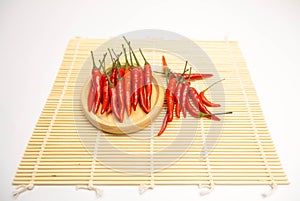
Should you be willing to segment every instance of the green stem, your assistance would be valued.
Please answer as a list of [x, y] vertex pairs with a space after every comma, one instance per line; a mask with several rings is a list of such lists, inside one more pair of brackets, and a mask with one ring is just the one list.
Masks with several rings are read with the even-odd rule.
[[140, 65], [134, 52], [133, 51], [133, 50], [129, 42], [124, 35], [123, 37], [125, 41], [129, 47], [132, 53], [138, 67], [140, 67]]
[[130, 51], [130, 57], [131, 67], [134, 67], [132, 58], [132, 54], [130, 50], [129, 53]]
[[119, 58], [122, 54], [122, 53], [121, 51], [119, 55], [118, 56], [115, 52], [113, 48], [112, 51], [116, 58], [115, 62], [118, 63], [118, 67], [121, 67], [121, 62], [120, 64]]
[[95, 63], [93, 52], [92, 50], [91, 53], [93, 64], [93, 69], [96, 69], [97, 67]]
[[229, 111], [231, 112], [227, 112], [217, 113], [207, 114], [200, 112], [200, 117], [206, 117], [211, 116], [222, 115], [231, 114], [234, 112]]
[[142, 51], [140, 47], [139, 50], [145, 62], [145, 66], [147, 64], [149, 64], [144, 56], [143, 52]]
[[108, 48], [109, 53], [112, 61], [112, 67], [113, 69], [115, 65], [115, 61], [113, 57], [110, 49]]
[[205, 92], [212, 87], [218, 83], [226, 79], [224, 78], [222, 79], [217, 81], [212, 84], [208, 87], [201, 92]]
[[107, 72], [105, 68], [105, 58], [107, 54], [108, 53], [105, 53], [103, 58], [101, 63], [101, 60], [100, 63], [101, 68], [102, 67], [104, 74], [105, 74], [107, 79], [109, 83], [109, 86], [112, 87], [115, 85], [113, 84], [108, 76]]
[[190, 82], [190, 77], [192, 68], [190, 67], [188, 79], [188, 82]]
[[118, 76], [118, 80], [121, 80], [122, 79], [120, 73], [120, 68], [117, 68]]
[[128, 69], [129, 64], [126, 51], [124, 44], [122, 44], [123, 52], [124, 50], [125, 60], [125, 70], [129, 70]]
[[[107, 73], [105, 69], [105, 59], [107, 55], [107, 54], [106, 52], [103, 56], [102, 60], [103, 61], [99, 60], [100, 64], [100, 68], [102, 68], [104, 73], [107, 74]], [[104, 65], [103, 66], [103, 64], [104, 64]]]
[[182, 77], [183, 75], [184, 77], [184, 73], [185, 74], [188, 62], [187, 60], [185, 63], [184, 71], [183, 69]]

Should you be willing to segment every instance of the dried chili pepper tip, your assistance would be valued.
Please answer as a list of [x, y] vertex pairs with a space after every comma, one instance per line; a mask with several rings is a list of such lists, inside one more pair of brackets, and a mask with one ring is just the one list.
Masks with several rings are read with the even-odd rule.
[[167, 126], [168, 122], [168, 116], [169, 116], [168, 112], [166, 112], [162, 125], [161, 129], [160, 130], [157, 135], [160, 136], [162, 133], [163, 135], [163, 133], [165, 130]]
[[91, 111], [94, 103], [95, 92], [94, 88], [92, 84], [92, 81], [90, 81], [90, 85], [88, 97], [88, 111]]

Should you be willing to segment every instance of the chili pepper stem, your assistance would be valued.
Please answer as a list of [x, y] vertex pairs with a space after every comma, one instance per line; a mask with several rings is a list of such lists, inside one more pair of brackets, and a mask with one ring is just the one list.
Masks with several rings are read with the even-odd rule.
[[141, 66], [140, 65], [134, 52], [133, 51], [133, 50], [128, 40], [127, 40], [125, 36], [123, 36], [123, 37], [125, 41], [128, 45], [131, 51], [136, 62], [137, 66]]
[[212, 87], [218, 83], [225, 80], [225, 78], [222, 79], [217, 81], [213, 83], [205, 89], [201, 91], [204, 92], [205, 92]]
[[113, 48], [111, 49], [115, 57], [117, 57], [117, 55]]
[[188, 62], [187, 60], [185, 63], [184, 71], [183, 69], [182, 77], [183, 75], [184, 77], [184, 73], [185, 74]]
[[124, 50], [125, 62], [125, 70], [128, 70], [129, 63], [128, 60], [125, 46], [123, 45], [125, 44], [122, 44], [123, 52]]
[[143, 52], [142, 51], [140, 47], [139, 50], [145, 62], [145, 66], [147, 64], [149, 64], [144, 56]]
[[97, 67], [95, 63], [93, 52], [92, 50], [91, 53], [93, 65], [93, 69], [96, 69]]
[[190, 77], [192, 68], [190, 67], [189, 71], [188, 82], [190, 82]]
[[[133, 63], [131, 50], [130, 52], [129, 50], [130, 61], [131, 67], [133, 67]], [[129, 42], [129, 44], [130, 44], [130, 43]]]
[[114, 85], [109, 78], [107, 72], [105, 68], [105, 58], [107, 54], [108, 53], [104, 54], [104, 56], [102, 60], [102, 62], [100, 62], [100, 66], [102, 67], [103, 71], [106, 76], [107, 80], [108, 80], [110, 88], [111, 87], [115, 86]]
[[231, 112], [227, 112], [217, 113], [207, 114], [200, 112], [200, 116], [203, 117], [213, 116], [220, 115], [232, 114], [234, 112], [229, 111]]
[[118, 67], [121, 67], [121, 62], [120, 64], [119, 58], [122, 54], [122, 53], [121, 51], [119, 55], [115, 53], [114, 49], [111, 49], [116, 58], [115, 61], [116, 62], [118, 63]]
[[115, 63], [115, 62], [110, 49], [108, 47], [108, 51], [110, 55], [111, 59], [113, 63], [113, 67]]

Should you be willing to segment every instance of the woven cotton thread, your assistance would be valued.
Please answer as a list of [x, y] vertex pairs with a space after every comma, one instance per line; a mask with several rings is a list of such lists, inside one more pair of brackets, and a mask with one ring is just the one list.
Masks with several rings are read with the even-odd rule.
[[154, 181], [154, 160], [153, 162], [154, 158], [153, 155], [155, 154], [153, 153], [154, 147], [154, 128], [152, 123], [151, 125], [151, 129], [150, 146], [150, 184], [141, 184], [139, 188], [139, 193], [142, 194], [146, 192], [146, 191], [150, 189], [154, 189], [155, 186]]
[[103, 192], [102, 190], [98, 188], [93, 185], [94, 172], [95, 170], [96, 162], [98, 151], [99, 135], [101, 135], [101, 134], [98, 130], [96, 138], [96, 140], [94, 145], [94, 149], [92, 162], [91, 165], [90, 178], [88, 183], [87, 186], [76, 186], [76, 190], [82, 189], [85, 190], [95, 191], [96, 197], [98, 198], [102, 196]]

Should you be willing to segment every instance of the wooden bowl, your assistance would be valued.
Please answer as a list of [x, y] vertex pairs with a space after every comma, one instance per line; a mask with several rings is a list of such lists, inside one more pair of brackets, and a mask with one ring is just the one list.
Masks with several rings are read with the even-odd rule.
[[133, 133], [138, 131], [146, 127], [158, 116], [161, 111], [164, 101], [165, 89], [162, 85], [158, 83], [158, 79], [154, 74], [153, 79], [152, 90], [151, 107], [151, 111], [147, 114], [140, 108], [139, 103], [135, 112], [132, 107], [132, 112], [129, 118], [125, 110], [123, 123], [118, 122], [112, 114], [108, 114], [105, 113], [101, 115], [100, 112], [102, 105], [100, 105], [100, 108], [97, 114], [88, 111], [87, 104], [87, 99], [90, 86], [90, 82], [91, 78], [86, 81], [83, 87], [81, 95], [81, 102], [83, 110], [85, 115], [92, 125], [96, 126], [95, 127], [108, 133], [119, 134]]

